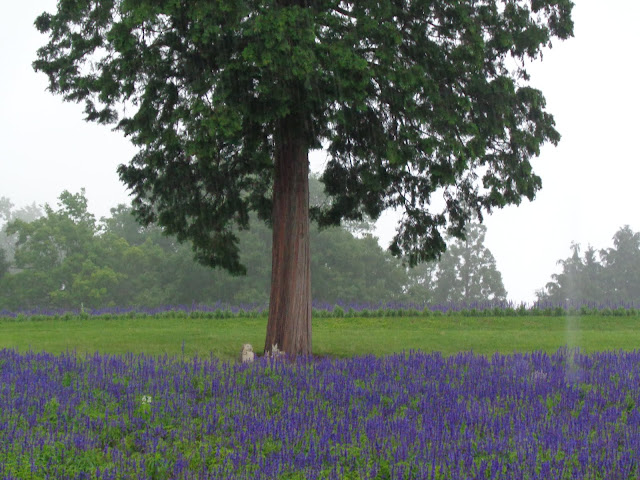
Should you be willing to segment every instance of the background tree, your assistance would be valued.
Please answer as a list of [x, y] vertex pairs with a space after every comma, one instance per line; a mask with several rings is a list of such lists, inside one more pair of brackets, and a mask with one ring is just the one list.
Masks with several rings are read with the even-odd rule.
[[552, 275], [552, 281], [546, 284], [545, 289], [537, 293], [538, 299], [561, 305], [572, 303], [578, 304], [587, 301], [604, 302], [607, 295], [603, 288], [602, 278], [603, 267], [597, 258], [597, 251], [590, 245], [582, 258], [580, 254], [581, 245], [577, 243], [571, 243], [572, 255], [566, 259], [556, 262], [563, 268], [560, 273]]
[[419, 264], [411, 268], [407, 268], [408, 281], [405, 290], [406, 296], [409, 301], [417, 303], [424, 303], [432, 305], [436, 304], [434, 295], [435, 289], [435, 273], [437, 270], [438, 261], [432, 261]]
[[465, 239], [457, 239], [452, 242], [438, 264], [438, 270], [436, 274], [436, 286], [434, 298], [437, 303], [467, 303], [493, 301], [502, 301], [506, 300], [507, 293], [503, 285], [501, 273], [497, 270], [495, 259], [489, 249], [484, 246], [486, 227], [480, 224], [469, 224], [465, 231]]
[[[57, 14], [43, 13], [36, 21], [37, 29], [49, 35], [49, 43], [40, 49], [33, 67], [49, 75], [49, 89], [70, 101], [84, 101], [87, 120], [115, 124], [141, 149], [128, 166], [119, 167], [120, 176], [133, 192], [136, 212], [143, 223], [159, 222], [167, 233], [192, 242], [196, 257], [205, 264], [244, 274], [234, 229], [247, 229], [250, 211], [273, 226], [271, 292], [265, 351], [275, 344], [292, 356], [311, 353], [311, 300], [309, 234], [308, 151], [327, 143], [330, 159], [321, 178], [332, 204], [310, 211], [321, 226], [338, 225], [343, 220], [360, 220], [364, 214], [375, 220], [386, 208], [397, 207], [405, 212], [390, 250], [413, 264], [437, 257], [444, 249], [443, 230], [460, 237], [469, 218], [462, 201], [478, 213], [533, 198], [541, 183], [528, 162], [546, 140], [556, 144], [559, 138], [541, 92], [526, 85], [525, 58], [536, 58], [554, 37], [565, 39], [572, 35], [571, 0], [414, 1], [409, 3], [388, 1], [331, 2], [324, 0], [217, 1], [213, 2], [59, 0]], [[443, 212], [428, 209], [432, 193], [442, 191], [447, 202]]]
[[[0, 308], [19, 310], [27, 308], [98, 308], [114, 306], [156, 307], [160, 306], [197, 303], [212, 304], [221, 302], [239, 306], [264, 305], [269, 299], [271, 231], [254, 217], [251, 229], [238, 232], [241, 260], [247, 267], [247, 276], [239, 277], [220, 270], [213, 270], [195, 262], [190, 248], [163, 234], [162, 229], [156, 226], [143, 227], [135, 220], [131, 207], [121, 205], [111, 209], [111, 216], [98, 221], [87, 211], [85, 193], [71, 194], [63, 191], [57, 208], [46, 207], [47, 215], [33, 222], [11, 222], [12, 238], [21, 239], [17, 248], [21, 269], [13, 268], [3, 281], [0, 277]], [[318, 300], [333, 303], [340, 301], [381, 302], [400, 299], [407, 277], [399, 262], [381, 249], [374, 237], [356, 238], [344, 228], [336, 227], [320, 230], [315, 226], [311, 231], [311, 245], [315, 253], [312, 268], [314, 278], [313, 297]], [[311, 184], [315, 190], [320, 187], [320, 182], [312, 177]], [[73, 250], [65, 244], [69, 239], [74, 246]], [[323, 195], [320, 189], [319, 197], [321, 202]]]
[[14, 209], [14, 205], [7, 197], [0, 197], [0, 249], [4, 250], [5, 254], [5, 260], [8, 264], [10, 269], [13, 265], [14, 261], [15, 245], [17, 238], [16, 234], [10, 235], [7, 232], [7, 225], [13, 220], [21, 220], [26, 222], [30, 222], [39, 218], [43, 215], [42, 209], [38, 207], [35, 203], [23, 207], [18, 209]]
[[311, 244], [313, 255], [311, 268], [314, 281], [312, 286], [313, 298], [336, 303], [339, 299], [348, 302], [365, 302], [374, 303], [400, 300], [403, 294], [403, 288], [407, 282], [407, 276], [399, 261], [381, 249], [376, 238], [371, 235], [365, 235], [361, 238], [355, 238], [351, 232], [342, 228], [331, 228], [320, 230], [312, 228]]
[[[312, 299], [333, 303], [338, 301], [383, 302], [400, 299], [407, 277], [399, 262], [381, 249], [376, 238], [360, 229], [361, 238], [355, 238], [350, 229], [335, 227], [320, 230], [314, 226], [310, 231], [311, 249], [314, 253], [311, 268], [313, 278]], [[267, 302], [270, 283], [270, 257], [272, 234], [269, 228], [252, 215], [250, 230], [238, 231], [240, 257], [247, 270], [246, 276], [238, 277], [219, 270], [211, 272], [194, 265], [185, 246], [176, 244], [165, 253], [169, 271], [174, 272], [173, 293], [166, 292], [164, 298], [175, 303], [208, 302], [222, 301], [237, 305], [242, 304], [263, 304]], [[103, 219], [109, 233], [126, 233], [128, 242], [133, 245], [140, 245], [148, 236], [150, 229], [158, 231], [152, 235], [153, 241], [157, 242], [156, 236], [161, 234], [157, 227], [142, 228], [137, 225], [130, 208], [123, 205], [111, 210], [112, 218]], [[313, 206], [327, 204], [329, 200], [323, 191], [321, 183], [313, 174], [310, 178], [310, 201]]]
[[0, 248], [0, 280], [8, 273], [10, 265], [5, 251], [1, 246]]
[[[12, 209], [14, 206], [8, 197], [0, 197], [0, 266], [0, 279], [8, 272], [13, 258], [13, 251], [15, 243], [15, 238], [11, 239], [6, 232], [6, 225], [12, 218]], [[7, 253], [11, 251], [11, 255]]]
[[420, 295], [424, 295], [424, 301], [433, 304], [470, 304], [479, 302], [498, 301], [505, 301], [507, 296], [501, 274], [498, 270], [492, 253], [484, 244], [486, 232], [486, 228], [483, 224], [473, 223], [466, 226], [464, 239], [448, 238], [449, 246], [438, 262], [416, 267], [415, 271], [409, 272], [412, 282], [408, 293], [416, 300], [420, 301]]
[[[59, 209], [54, 211], [49, 205], [44, 205], [45, 216], [29, 222], [18, 219], [12, 220], [7, 226], [7, 235], [17, 235], [14, 259], [14, 263], [18, 272], [10, 278], [7, 286], [12, 302], [20, 302], [13, 308], [29, 308], [40, 307], [50, 303], [54, 306], [66, 306], [71, 296], [76, 292], [84, 298], [95, 296], [85, 291], [83, 296], [79, 293], [80, 287], [71, 290], [72, 285], [90, 281], [111, 283], [107, 278], [113, 272], [101, 271], [95, 262], [100, 260], [93, 250], [96, 227], [95, 217], [87, 211], [87, 203], [84, 192], [75, 195], [65, 191], [60, 196]], [[106, 285], [99, 287], [95, 284], [96, 292], [106, 289]], [[94, 300], [100, 302], [99, 294]]]
[[0, 197], [0, 221], [5, 223], [11, 219], [11, 214], [13, 206], [14, 206], [10, 199], [6, 197]]
[[123, 239], [131, 246], [136, 246], [144, 244], [147, 239], [154, 241], [161, 239], [168, 241], [167, 247], [169, 249], [173, 248], [175, 239], [166, 236], [162, 234], [162, 229], [154, 225], [144, 227], [134, 217], [131, 207], [124, 204], [120, 204], [115, 207], [111, 208], [109, 217], [102, 217], [101, 220], [105, 233], [110, 234]]
[[580, 252], [580, 245], [576, 243], [571, 244], [572, 255], [566, 259], [557, 261], [562, 268], [562, 272], [552, 275], [552, 281], [548, 282], [544, 288], [536, 293], [538, 300], [561, 304], [571, 303], [578, 304], [588, 302], [603, 303], [629, 302], [640, 298], [640, 233], [634, 233], [627, 224], [618, 230], [613, 237], [613, 248], [602, 249], [598, 251], [590, 245], [581, 257]]
[[632, 231], [628, 224], [616, 231], [613, 237], [613, 248], [601, 250], [604, 274], [603, 282], [607, 289], [606, 294], [610, 300], [623, 302], [634, 301], [640, 298], [640, 233]]
[[608, 296], [607, 288], [603, 288], [603, 266], [599, 258], [601, 256], [590, 244], [585, 251], [584, 255], [582, 271], [582, 280], [577, 288], [574, 284], [573, 289], [582, 293], [583, 298], [601, 302], [605, 301]]

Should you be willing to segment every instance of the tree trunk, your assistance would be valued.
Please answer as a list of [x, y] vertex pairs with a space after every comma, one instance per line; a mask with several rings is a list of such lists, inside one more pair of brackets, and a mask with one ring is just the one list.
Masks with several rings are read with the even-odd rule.
[[273, 234], [271, 287], [269, 313], [265, 345], [265, 353], [270, 352], [275, 344], [293, 360], [299, 355], [308, 355], [312, 354], [311, 329], [311, 293], [309, 231], [309, 173], [308, 150], [306, 143], [295, 136], [295, 126], [291, 123], [283, 120], [276, 143], [274, 180], [273, 191]]

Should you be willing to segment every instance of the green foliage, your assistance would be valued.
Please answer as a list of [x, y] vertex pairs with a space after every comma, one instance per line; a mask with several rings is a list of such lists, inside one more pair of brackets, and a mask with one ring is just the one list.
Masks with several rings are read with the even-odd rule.
[[582, 302], [589, 302], [593, 304], [605, 304], [634, 301], [640, 297], [640, 233], [634, 233], [628, 225], [619, 229], [613, 237], [613, 248], [603, 249], [598, 252], [592, 246], [588, 247], [581, 257], [580, 252], [581, 246], [574, 242], [571, 246], [572, 254], [569, 258], [557, 261], [562, 268], [562, 272], [552, 275], [552, 279], [545, 288], [537, 292], [538, 299], [562, 304], [569, 303], [578, 304]]
[[33, 203], [33, 204], [14, 210], [14, 206], [7, 197], [0, 197], [0, 220], [2, 223], [2, 228], [0, 228], [0, 250], [4, 251], [6, 266], [5, 274], [13, 266], [17, 236], [16, 234], [7, 234], [7, 224], [15, 220], [20, 220], [26, 222], [30, 222], [42, 217], [43, 213], [41, 209]]
[[7, 258], [7, 256], [5, 250], [0, 247], [0, 280], [2, 279], [9, 270], [10, 264]]
[[497, 269], [495, 260], [490, 250], [483, 245], [487, 227], [478, 223], [470, 223], [465, 229], [465, 239], [448, 238], [449, 246], [438, 262], [425, 263], [409, 270], [410, 283], [408, 289], [408, 297], [414, 301], [426, 302], [437, 305], [448, 304], [458, 304], [480, 302], [497, 302], [506, 301], [507, 293], [503, 284], [501, 274]]
[[[321, 179], [332, 202], [314, 207], [311, 213], [321, 226], [339, 225], [342, 220], [376, 219], [385, 208], [395, 207], [406, 212], [390, 250], [413, 264], [436, 258], [445, 248], [443, 231], [460, 238], [471, 213], [460, 206], [469, 204], [477, 214], [533, 197], [542, 184], [529, 163], [545, 142], [557, 143], [560, 138], [541, 92], [529, 86], [524, 60], [538, 58], [554, 37], [565, 39], [573, 35], [571, 0], [463, 2], [304, 2], [300, 0], [265, 2], [188, 2], [164, 1], [109, 2], [60, 0], [56, 14], [42, 13], [34, 25], [50, 38], [32, 65], [49, 76], [49, 89], [69, 101], [85, 103], [86, 120], [115, 125], [141, 149], [129, 164], [119, 167], [120, 177], [133, 192], [136, 215], [146, 224], [156, 222], [180, 241], [190, 240], [200, 263], [244, 274], [238, 231], [249, 227], [251, 211], [268, 224], [271, 218], [274, 144], [285, 135], [312, 150], [326, 143], [331, 158]], [[428, 208], [432, 194], [443, 190], [447, 205], [441, 213]]]
[[[46, 215], [28, 223], [18, 219], [9, 223], [6, 232], [17, 237], [14, 256], [16, 273], [6, 276], [1, 285], [3, 291], [9, 292], [1, 307], [13, 309], [44, 307], [76, 308], [83, 304], [90, 308], [128, 304], [141, 300], [135, 297], [137, 293], [144, 291], [144, 284], [151, 285], [158, 282], [148, 280], [157, 270], [158, 260], [163, 259], [162, 250], [150, 243], [137, 247], [131, 247], [125, 240], [99, 228], [92, 214], [87, 211], [87, 202], [84, 191], [75, 195], [63, 191], [57, 211], [45, 205]], [[162, 303], [161, 295], [156, 295], [155, 303]]]
[[312, 233], [311, 246], [313, 253], [311, 264], [313, 281], [312, 286], [312, 298], [330, 301], [341, 300], [351, 302], [367, 302], [374, 303], [399, 299], [402, 294], [402, 288], [407, 282], [407, 277], [399, 262], [383, 252], [375, 237], [369, 235], [356, 239], [344, 229], [332, 228], [318, 231], [314, 229]]
[[[147, 307], [196, 303], [267, 304], [270, 285], [272, 231], [253, 217], [251, 230], [237, 231], [242, 262], [247, 266], [247, 277], [237, 277], [220, 270], [211, 270], [195, 262], [189, 245], [181, 244], [157, 226], [142, 227], [136, 221], [129, 207], [122, 205], [112, 209], [110, 217], [97, 222], [87, 210], [86, 196], [83, 191], [77, 194], [63, 192], [57, 209], [45, 206], [46, 215], [31, 222], [13, 220], [6, 229], [9, 235], [16, 238], [14, 270], [0, 278], [0, 309], [15, 310], [52, 307], [70, 309], [136, 305]], [[407, 280], [406, 274], [398, 261], [383, 251], [370, 234], [358, 239], [342, 228], [314, 229], [311, 233], [311, 242], [314, 253], [312, 268], [315, 281], [312, 290], [314, 298], [327, 301], [385, 302], [398, 299]], [[318, 202], [325, 201], [318, 181], [312, 177], [311, 183], [318, 192]]]

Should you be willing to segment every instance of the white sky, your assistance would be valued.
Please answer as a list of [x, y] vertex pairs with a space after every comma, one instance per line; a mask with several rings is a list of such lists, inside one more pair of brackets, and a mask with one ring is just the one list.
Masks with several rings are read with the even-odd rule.
[[[540, 157], [533, 162], [535, 172], [542, 177], [543, 187], [533, 202], [524, 201], [519, 207], [511, 206], [486, 217], [487, 232], [486, 245], [493, 252], [511, 300], [532, 302], [536, 289], [543, 287], [558, 270], [557, 260], [569, 256], [571, 241], [600, 248], [612, 246], [611, 237], [626, 223], [635, 231], [640, 231], [639, 195], [640, 185], [640, 154], [636, 144], [640, 123], [640, 105], [638, 65], [640, 2], [632, 0], [574, 0], [575, 38], [555, 44], [531, 70], [533, 86], [542, 90], [546, 97], [548, 110], [555, 116], [557, 127], [563, 137], [558, 147], [545, 146]], [[129, 203], [127, 193], [116, 173], [117, 166], [130, 160], [136, 151], [123, 136], [103, 126], [83, 122], [82, 105], [69, 104], [45, 91], [47, 80], [44, 74], [36, 74], [31, 66], [36, 50], [47, 41], [33, 27], [34, 20], [42, 11], [55, 11], [56, 0], [32, 0], [7, 3], [0, 18], [0, 195], [7, 197], [18, 207], [33, 203], [55, 205], [57, 196], [65, 189], [75, 193], [85, 186], [89, 200], [89, 209], [98, 217], [109, 215], [109, 209], [119, 203]], [[392, 236], [393, 221], [380, 220], [378, 234], [386, 245]], [[316, 169], [321, 165], [323, 156], [320, 152], [311, 165]]]

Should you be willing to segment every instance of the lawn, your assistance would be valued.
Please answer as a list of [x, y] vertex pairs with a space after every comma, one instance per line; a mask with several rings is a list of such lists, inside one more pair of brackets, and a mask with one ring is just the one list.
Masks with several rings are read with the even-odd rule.
[[[483, 354], [541, 351], [553, 353], [563, 346], [578, 347], [585, 353], [610, 350], [633, 350], [640, 347], [640, 315], [625, 317], [589, 315], [576, 317], [471, 317], [455, 316], [356, 318], [317, 318], [313, 320], [313, 351], [315, 355], [343, 358], [368, 354], [383, 355], [412, 350], [441, 353], [447, 355], [468, 351]], [[96, 318], [83, 319], [79, 318], [29, 321], [0, 320], [0, 348], [9, 348], [24, 352], [28, 351], [58, 353], [74, 351], [80, 354], [97, 352], [110, 354], [143, 353], [148, 355], [177, 354], [205, 357], [212, 355], [221, 360], [236, 360], [243, 343], [251, 343], [258, 354], [262, 353], [266, 327], [266, 318], [197, 319], [189, 318], [122, 318], [107, 320]]]

